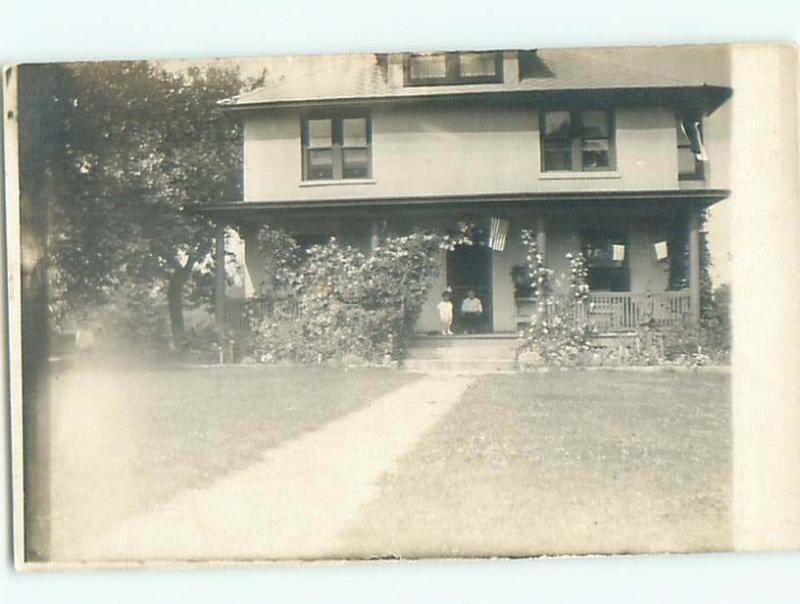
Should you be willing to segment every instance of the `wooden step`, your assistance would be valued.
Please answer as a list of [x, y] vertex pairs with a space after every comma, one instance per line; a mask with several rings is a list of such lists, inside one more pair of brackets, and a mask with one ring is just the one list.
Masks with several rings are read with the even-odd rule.
[[514, 359], [517, 346], [517, 342], [513, 341], [503, 345], [489, 346], [466, 346], [462, 345], [450, 346], [412, 346], [407, 351], [407, 358], [420, 359], [469, 360], [495, 360]]
[[512, 359], [464, 359], [460, 360], [438, 359], [418, 359], [410, 358], [403, 361], [403, 368], [409, 372], [466, 374], [470, 375], [496, 373], [511, 373], [517, 370], [516, 362]]
[[515, 347], [518, 340], [517, 334], [487, 334], [459, 335], [445, 336], [441, 335], [431, 336], [416, 336], [409, 342], [410, 348], [487, 348], [496, 347], [498, 348]]

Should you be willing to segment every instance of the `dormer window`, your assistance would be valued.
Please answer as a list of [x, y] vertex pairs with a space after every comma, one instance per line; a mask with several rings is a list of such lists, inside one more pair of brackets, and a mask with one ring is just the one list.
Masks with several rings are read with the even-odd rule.
[[406, 86], [422, 86], [485, 83], [497, 83], [503, 81], [502, 66], [502, 53], [492, 51], [482, 52], [458, 52], [415, 54], [411, 54], [406, 57], [404, 68], [404, 81]]
[[447, 56], [443, 53], [435, 53], [437, 54], [415, 55], [411, 55], [408, 60], [408, 79], [422, 84], [433, 81], [445, 80], [447, 77]]

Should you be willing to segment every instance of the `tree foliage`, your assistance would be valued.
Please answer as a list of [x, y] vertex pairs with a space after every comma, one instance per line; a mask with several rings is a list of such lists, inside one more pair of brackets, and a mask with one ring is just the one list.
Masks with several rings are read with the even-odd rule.
[[241, 197], [241, 134], [239, 125], [221, 112], [216, 101], [240, 92], [244, 85], [237, 71], [210, 67], [171, 72], [151, 62], [109, 62], [68, 65], [60, 76], [64, 83], [51, 101], [60, 136], [58, 145], [51, 149], [50, 171], [57, 193], [50, 210], [50, 256], [53, 305], [68, 316], [107, 302], [123, 284], [137, 283], [167, 296], [173, 339], [178, 345], [183, 335], [183, 299], [185, 292], [195, 292], [202, 299], [202, 289], [186, 285], [196, 277], [207, 284], [213, 244], [213, 225], [203, 216], [182, 212], [183, 204], [232, 200]]
[[282, 260], [269, 266], [288, 287], [288, 299], [276, 302], [268, 315], [262, 317], [250, 346], [255, 357], [268, 361], [282, 359], [311, 363], [348, 359], [375, 362], [395, 359], [402, 355], [408, 337], [418, 319], [439, 265], [437, 261], [442, 250], [452, 249], [458, 244], [470, 244], [466, 224], [460, 233], [453, 235], [424, 231], [386, 237], [375, 249], [365, 252], [332, 239], [325, 244], [312, 246], [299, 263], [295, 247], [285, 245], [286, 236], [266, 228], [259, 237], [262, 243], [277, 244], [284, 250]]

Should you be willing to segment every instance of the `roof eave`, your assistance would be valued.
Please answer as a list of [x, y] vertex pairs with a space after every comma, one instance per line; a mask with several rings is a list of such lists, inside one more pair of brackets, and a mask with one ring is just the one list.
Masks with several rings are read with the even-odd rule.
[[195, 203], [184, 206], [184, 211], [212, 216], [233, 215], [254, 212], [264, 213], [294, 211], [313, 211], [337, 208], [360, 208], [366, 210], [390, 206], [405, 207], [411, 206], [450, 207], [483, 204], [507, 204], [522, 205], [531, 203], [592, 202], [632, 201], [636, 202], [687, 201], [702, 207], [708, 207], [728, 197], [731, 191], [723, 189], [671, 189], [666, 190], [606, 191], [549, 192], [447, 196], [388, 197], [364, 198], [338, 198], [311, 200], [237, 201], [208, 204]]
[[501, 103], [536, 102], [544, 105], [571, 102], [589, 101], [610, 104], [671, 105], [683, 109], [700, 112], [709, 115], [718, 109], [732, 94], [732, 88], [712, 85], [694, 86], [584, 88], [544, 90], [489, 90], [469, 92], [442, 91], [434, 93], [422, 92], [415, 94], [334, 97], [247, 102], [237, 103], [228, 98], [217, 103], [221, 108], [228, 111], [245, 111], [292, 108], [330, 107], [342, 105], [367, 104], [371, 105], [391, 103], [462, 103], [467, 104], [489, 100]]

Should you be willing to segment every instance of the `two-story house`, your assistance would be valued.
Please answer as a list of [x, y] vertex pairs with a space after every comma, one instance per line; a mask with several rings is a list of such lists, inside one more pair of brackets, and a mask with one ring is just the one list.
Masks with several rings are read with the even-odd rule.
[[[559, 277], [568, 270], [567, 252], [584, 252], [595, 311], [608, 330], [630, 330], [648, 316], [666, 324], [683, 316], [699, 317], [700, 273], [700, 212], [728, 194], [706, 186], [711, 164], [702, 141], [704, 120], [722, 105], [732, 92], [725, 87], [683, 83], [567, 50], [508, 50], [502, 51], [376, 54], [320, 58], [308, 61], [280, 81], [220, 103], [228, 111], [241, 117], [244, 125], [244, 200], [201, 208], [218, 222], [218, 260], [224, 258], [224, 226], [236, 225], [245, 241], [248, 295], [264, 287], [263, 257], [254, 240], [259, 227], [266, 223], [286, 230], [305, 246], [332, 237], [365, 248], [378, 245], [384, 235], [419, 228], [454, 229], [461, 223], [475, 224], [477, 237], [492, 245], [472, 245], [441, 253], [441, 268], [416, 329], [422, 333], [437, 329], [436, 303], [445, 286], [453, 288], [456, 306], [469, 288], [484, 302], [486, 331], [514, 332], [530, 312], [529, 300], [518, 276], [526, 254], [519, 237], [522, 229], [534, 230], [539, 247], [563, 292], [569, 285]], [[240, 306], [226, 296], [224, 277], [217, 278], [218, 320], [230, 322]]]

